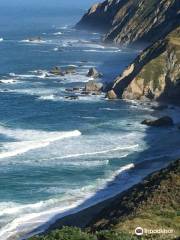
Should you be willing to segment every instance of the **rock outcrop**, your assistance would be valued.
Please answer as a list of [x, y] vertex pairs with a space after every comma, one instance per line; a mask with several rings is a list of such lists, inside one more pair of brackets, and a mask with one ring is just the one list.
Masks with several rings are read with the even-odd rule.
[[56, 66], [55, 68], [54, 66], [54, 68], [50, 70], [50, 74], [61, 76], [64, 76], [64, 73], [61, 68]]
[[102, 77], [102, 73], [100, 73], [95, 69], [97, 68], [90, 68], [88, 72], [87, 77], [100, 78]]
[[145, 125], [155, 127], [161, 127], [172, 126], [174, 125], [173, 120], [172, 118], [168, 116], [163, 116], [165, 117], [162, 117], [158, 119], [154, 120], [150, 120], [148, 119], [143, 121], [142, 124]]
[[114, 91], [113, 89], [109, 91], [108, 91], [106, 95], [106, 99], [107, 98], [110, 100], [114, 100], [118, 98], [118, 97]]
[[90, 80], [90, 81], [86, 83], [85, 88], [85, 92], [98, 92], [102, 91], [103, 85], [102, 83], [98, 82], [97, 82], [94, 80]]
[[55, 75], [59, 76], [63, 76], [67, 74], [75, 74], [76, 72], [76, 67], [72, 66], [69, 66], [61, 68], [57, 66], [56, 66], [50, 70], [49, 73]]
[[161, 100], [163, 101], [167, 100], [176, 101], [179, 99], [180, 93], [180, 27], [177, 27], [176, 29], [167, 35], [167, 37], [158, 41], [143, 51], [135, 60], [121, 75], [117, 77], [112, 88], [117, 98], [132, 99], [138, 99], [138, 100], [146, 98], [147, 99]]
[[87, 29], [94, 30], [105, 33], [104, 40], [106, 42], [114, 42], [118, 44], [127, 44], [143, 42], [153, 42], [159, 40], [163, 36], [167, 35], [171, 31], [179, 25], [180, 21], [180, 0], [120, 0], [107, 0], [102, 3], [96, 4], [92, 6], [89, 10], [83, 17], [77, 25], [76, 28], [81, 29]]

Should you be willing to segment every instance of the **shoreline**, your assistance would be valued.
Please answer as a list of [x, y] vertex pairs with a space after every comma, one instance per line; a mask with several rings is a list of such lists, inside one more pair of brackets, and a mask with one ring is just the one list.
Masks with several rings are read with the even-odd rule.
[[[128, 195], [131, 191], [133, 189], [144, 182], [144, 180], [148, 178], [154, 174], [161, 171], [165, 169], [172, 164], [172, 163], [177, 161], [178, 157], [176, 159], [168, 161], [165, 165], [155, 169], [150, 172], [139, 181], [138, 182], [134, 182], [132, 185], [118, 193], [113, 196], [111, 196], [108, 198], [97, 203], [95, 203], [90, 206], [85, 207], [79, 210], [74, 209], [70, 210], [72, 213], [69, 214], [56, 219], [51, 221], [52, 223], [49, 222], [48, 227], [43, 229], [42, 231], [42, 227], [34, 230], [34, 231], [28, 234], [26, 234], [26, 237], [20, 239], [23, 240], [27, 240], [32, 237], [37, 236], [45, 235], [49, 233], [54, 230], [60, 229], [65, 226], [70, 227], [77, 227], [83, 229], [85, 229], [89, 227], [92, 222], [103, 210], [104, 209], [108, 208], [110, 204], [126, 195]], [[43, 225], [47, 225], [47, 223]]]
[[[31, 232], [27, 234], [26, 234], [24, 238], [21, 238], [21, 240], [27, 240], [31, 237], [46, 234], [52, 231], [57, 229], [61, 229], [64, 226], [73, 227], [77, 227], [83, 229], [87, 228], [90, 223], [104, 208], [108, 207], [110, 203], [115, 201], [115, 200], [120, 198], [125, 195], [131, 191], [131, 189], [140, 184], [147, 178], [153, 174], [164, 169], [172, 163], [176, 161], [176, 159], [179, 159], [178, 154], [174, 152], [174, 154], [170, 155], [169, 154], [169, 158], [174, 160], [165, 161], [167, 162], [157, 168], [152, 169], [140, 180], [136, 182], [136, 181], [129, 186], [118, 193], [115, 194], [111, 196], [96, 203], [89, 204], [89, 206], [83, 207], [81, 209], [81, 204], [76, 207], [69, 210], [68, 211], [67, 215], [64, 213], [60, 213], [55, 216], [54, 215], [54, 220], [52, 219], [36, 229], [35, 229]], [[176, 113], [180, 112], [174, 109], [175, 108], [180, 106], [169, 103], [168, 105], [167, 103], [167, 108], [164, 110], [154, 110], [152, 109], [154, 114], [155, 112], [157, 116], [159, 115], [163, 115], [163, 111], [167, 112], [168, 110], [170, 116], [172, 115], [169, 111], [172, 110]], [[150, 102], [133, 100], [133, 102], [140, 103], [140, 105], [148, 106], [150, 109], [154, 106], [156, 105], [157, 106], [162, 104], [162, 102], [160, 103], [156, 101]], [[177, 123], [173, 126], [177, 128]], [[64, 214], [64, 216], [58, 217], [58, 215], [62, 215]], [[121, 99], [119, 100], [126, 101], [128, 100]], [[135, 164], [135, 168], [137, 167]], [[170, 108], [173, 107], [173, 109]]]
[[[53, 218], [46, 222], [42, 225], [37, 228], [36, 228], [30, 232], [24, 232], [24, 236], [22, 232], [16, 233], [21, 235], [20, 240], [27, 240], [31, 237], [48, 233], [53, 230], [60, 228], [64, 226], [77, 227], [79, 227], [83, 229], [90, 223], [93, 218], [105, 208], [113, 201], [118, 198], [130, 191], [131, 188], [139, 184], [143, 181], [144, 178], [146, 178], [153, 173], [160, 170], [164, 168], [164, 166], [162, 166], [157, 169], [151, 169], [142, 179], [137, 182], [131, 183], [133, 184], [129, 186], [118, 193], [116, 193], [113, 195], [108, 197], [108, 198], [100, 200], [99, 202], [90, 204], [81, 208], [81, 204], [73, 208], [68, 210], [69, 213], [60, 213], [56, 214]], [[151, 107], [155, 105], [159, 105], [163, 104], [156, 101], [150, 102], [133, 100], [129, 100], [129, 103], [130, 102], [138, 103], [139, 104], [144, 106], [142, 107], [149, 107], [149, 109], [152, 109], [152, 113], [157, 115], [163, 115], [164, 111], [166, 112], [167, 111], [172, 110], [176, 113], [178, 113], [179, 107], [180, 106], [174, 105], [173, 105], [169, 103], [167, 108], [164, 110], [155, 110]], [[177, 153], [175, 153], [168, 157], [174, 160], [170, 160], [166, 162], [166, 166], [177, 159], [178, 159]], [[120, 99], [118, 100], [127, 102], [128, 100]], [[173, 126], [177, 128], [177, 123]], [[171, 108], [171, 106], [176, 107], [172, 109]], [[59, 218], [58, 215], [63, 215]], [[178, 107], [178, 110], [175, 108]], [[135, 164], [135, 168], [137, 167]], [[171, 115], [170, 112], [169, 115]], [[78, 223], [77, 221], [78, 218]]]
[[[143, 180], [148, 178], [152, 175], [166, 168], [174, 162], [176, 162], [176, 160], [172, 160], [164, 167], [162, 167], [159, 169], [154, 170], [143, 178], [142, 180], [134, 184], [125, 190], [109, 198], [84, 209], [77, 212], [78, 213], [71, 214], [62, 218], [58, 220], [54, 223], [50, 225], [48, 229], [45, 231], [44, 232], [45, 234], [59, 228], [61, 228], [64, 226], [74, 227], [78, 227], [83, 229], [87, 228], [92, 221], [103, 209], [107, 207], [113, 202], [125, 195], [126, 195], [131, 192], [131, 190], [140, 184], [142, 184]], [[78, 218], [78, 223], [76, 223], [76, 222]]]
[[[148, 205], [149, 203], [151, 209], [152, 202], [157, 201], [157, 206], [161, 206], [161, 202], [158, 202], [158, 196], [163, 202], [166, 198], [173, 197], [175, 203], [171, 198], [171, 202], [175, 204], [174, 207], [175, 214], [177, 210], [178, 198], [179, 195], [178, 190], [178, 178], [180, 160], [178, 158], [170, 162], [164, 167], [149, 174], [138, 183], [133, 185], [132, 187], [113, 197], [86, 209], [74, 214], [72, 214], [57, 221], [48, 228], [47, 230], [31, 239], [41, 239], [45, 236], [49, 237], [53, 235], [54, 230], [57, 230], [57, 234], [63, 231], [64, 227], [69, 231], [74, 228], [83, 232], [98, 236], [98, 233], [103, 233], [103, 231], [111, 233], [120, 234], [129, 234], [129, 238], [136, 235], [134, 235], [134, 230], [137, 226], [133, 219], [138, 219], [138, 213], [143, 214], [144, 209], [143, 205], [148, 207], [146, 208], [149, 214]], [[164, 216], [165, 215], [161, 214], [160, 222], [162, 223], [162, 228], [171, 230], [169, 238], [162, 238], [165, 239], [176, 239], [179, 233], [179, 230], [173, 218], [171, 228], [167, 226], [168, 221], [167, 219], [163, 226]], [[142, 220], [140, 217], [140, 226], [145, 228], [147, 223], [146, 219]], [[127, 226], [127, 223], [131, 218], [133, 225]], [[173, 182], [175, 185], [174, 193], [171, 193]], [[157, 209], [154, 209], [155, 213], [154, 217], [159, 214]], [[152, 224], [158, 224], [158, 218], [156, 221], [152, 221]], [[165, 210], [169, 205], [164, 202], [164, 203]], [[116, 229], [116, 224], [119, 224], [118, 229]], [[126, 205], [126, 211], [122, 211]], [[139, 213], [135, 210], [141, 209]], [[167, 190], [164, 189], [167, 183]], [[124, 223], [126, 227], [122, 227]], [[153, 235], [155, 239], [159, 239]], [[163, 191], [163, 196], [161, 191], [161, 190]], [[77, 219], [79, 223], [76, 223]], [[145, 240], [147, 235], [145, 234]], [[107, 239], [113, 239], [112, 237]]]

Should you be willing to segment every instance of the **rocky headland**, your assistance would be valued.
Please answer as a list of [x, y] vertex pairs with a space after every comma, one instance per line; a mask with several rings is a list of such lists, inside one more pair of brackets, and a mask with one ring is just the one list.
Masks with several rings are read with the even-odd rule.
[[178, 0], [135, 0], [107, 0], [103, 2], [93, 5], [83, 17], [80, 21], [76, 26], [76, 28], [81, 29], [87, 29], [99, 31], [104, 33], [104, 42], [113, 42], [117, 44], [128, 44], [144, 42], [152, 42], [156, 41], [162, 37], [167, 35], [170, 31], [174, 30], [180, 23], [180, 14], [179, 10], [180, 4]]
[[85, 29], [98, 30], [104, 33], [103, 41], [106, 42], [129, 46], [136, 44], [147, 47], [114, 81], [108, 90], [107, 97], [110, 99], [116, 99], [118, 98], [144, 100], [145, 99], [163, 101], [170, 101], [178, 103], [180, 91], [179, 83], [180, 75], [180, 26], [180, 2], [177, 0], [155, 0], [151, 1], [145, 0], [139, 0], [135, 1], [131, 0], [124, 0], [120, 1], [114, 0], [102, 2], [91, 7], [76, 26], [79, 29]]
[[171, 32], [164, 38], [159, 40], [149, 47], [144, 50], [128, 67], [128, 68], [124, 70], [122, 74], [116, 78], [113, 85], [111, 90], [107, 95], [110, 99], [113, 94], [113, 98], [135, 99], [140, 100], [147, 99], [151, 100], [168, 101], [172, 101], [177, 102], [180, 95], [180, 27], [178, 27]]

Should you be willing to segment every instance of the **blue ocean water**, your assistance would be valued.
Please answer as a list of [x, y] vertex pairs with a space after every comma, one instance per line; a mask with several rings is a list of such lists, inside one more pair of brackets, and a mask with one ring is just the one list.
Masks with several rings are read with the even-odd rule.
[[[57, 218], [69, 213], [86, 207], [116, 194], [141, 179], [151, 171], [167, 164], [169, 160], [178, 155], [180, 137], [175, 128], [161, 129], [150, 129], [140, 124], [143, 119], [151, 117], [154, 113], [150, 106], [135, 102], [116, 101], [112, 102], [104, 99], [104, 95], [96, 96], [89, 96], [79, 95], [78, 99], [73, 101], [63, 98], [68, 95], [66, 88], [83, 87], [85, 83], [90, 80], [86, 75], [90, 67], [95, 67], [104, 74], [103, 81], [109, 82], [123, 70], [134, 58], [140, 50], [106, 46], [101, 43], [101, 36], [97, 33], [91, 33], [84, 31], [77, 31], [72, 28], [92, 1], [80, 1], [76, 4], [64, 1], [54, 1], [50, 4], [44, 3], [37, 5], [33, 2], [26, 4], [21, 0], [12, 5], [2, 1], [1, 5], [0, 28], [0, 132], [0, 239], [20, 239], [25, 235], [39, 227], [38, 231], [44, 229], [51, 222]], [[46, 76], [47, 72], [54, 66], [65, 67], [73, 65], [78, 72], [61, 77]], [[176, 122], [178, 119], [179, 109], [167, 109], [163, 114], [171, 114]], [[28, 38], [41, 36], [41, 41], [30, 42]]]

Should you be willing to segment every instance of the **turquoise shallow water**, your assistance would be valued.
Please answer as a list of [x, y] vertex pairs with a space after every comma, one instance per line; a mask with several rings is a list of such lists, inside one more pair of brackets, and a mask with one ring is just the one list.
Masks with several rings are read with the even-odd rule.
[[[0, 45], [0, 134], [0, 239], [8, 239], [12, 236], [20, 240], [19, 233], [27, 233], [39, 226], [43, 225], [51, 220], [61, 216], [71, 209], [80, 209], [112, 196], [138, 181], [149, 172], [166, 164], [178, 150], [179, 136], [175, 128], [149, 130], [139, 122], [153, 114], [151, 108], [135, 102], [128, 102], [118, 101], [112, 102], [105, 100], [103, 95], [97, 96], [79, 96], [79, 100], [69, 101], [64, 99], [64, 95], [67, 95], [66, 88], [84, 85], [90, 79], [86, 77], [89, 68], [94, 66], [104, 73], [103, 81], [110, 81], [138, 54], [138, 50], [113, 47], [101, 45], [99, 34], [72, 30], [72, 25], [82, 15], [82, 10], [65, 8], [58, 10], [54, 7], [50, 12], [43, 11], [41, 12], [31, 9], [25, 14], [22, 9], [16, 9], [12, 14], [4, 8], [8, 13], [1, 16], [1, 27], [0, 38], [3, 38]], [[75, 65], [77, 70], [76, 74], [63, 77], [45, 77], [46, 72], [55, 65], [62, 66]], [[41, 43], [32, 43], [27, 41], [28, 37], [41, 36], [43, 40]], [[166, 110], [173, 115], [174, 119], [178, 119], [177, 110]], [[6, 21], [12, 22], [16, 19], [16, 25], [11, 24], [4, 26]]]

